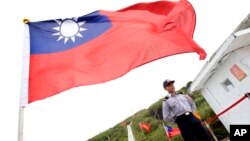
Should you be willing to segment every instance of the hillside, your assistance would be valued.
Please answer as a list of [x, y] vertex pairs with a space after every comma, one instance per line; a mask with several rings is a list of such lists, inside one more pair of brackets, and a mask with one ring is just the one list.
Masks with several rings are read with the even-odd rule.
[[[89, 141], [127, 141], [127, 130], [126, 125], [133, 121], [131, 126], [133, 131], [134, 136], [137, 141], [164, 141], [168, 140], [166, 136], [166, 134], [163, 128], [162, 123], [165, 123], [165, 125], [170, 125], [175, 127], [177, 125], [175, 124], [171, 124], [162, 120], [162, 99], [160, 99], [160, 100], [153, 104], [147, 109], [144, 109], [129, 117], [120, 123], [88, 140]], [[201, 115], [201, 120], [204, 121], [210, 117], [211, 117], [215, 115], [214, 113], [200, 93], [201, 92], [195, 92], [192, 96], [193, 99], [196, 104], [198, 113]], [[211, 124], [210, 125], [214, 132], [217, 138], [220, 140], [229, 136], [228, 132], [227, 131], [219, 120], [217, 120]], [[143, 122], [150, 123], [151, 127], [151, 132], [147, 133], [146, 132], [142, 132], [139, 126], [139, 122]], [[190, 81], [186, 86], [183, 87], [178, 91], [184, 93], [188, 93], [188, 91], [187, 90], [191, 83]], [[183, 141], [183, 140], [181, 136], [177, 136], [173, 138], [172, 137], [171, 141]]]

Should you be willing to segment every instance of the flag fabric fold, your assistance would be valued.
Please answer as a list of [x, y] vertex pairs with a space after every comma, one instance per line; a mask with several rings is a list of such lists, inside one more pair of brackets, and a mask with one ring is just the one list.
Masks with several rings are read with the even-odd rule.
[[151, 125], [148, 123], [141, 122], [140, 121], [139, 126], [141, 129], [142, 130], [144, 130], [149, 133], [151, 130]]
[[174, 128], [170, 126], [163, 125], [166, 133], [169, 139], [170, 139], [175, 136], [180, 135], [181, 135], [181, 133], [179, 129], [180, 128]]
[[78, 18], [73, 18], [59, 19], [27, 23], [29, 31], [30, 62], [29, 75], [28, 101], [29, 103], [49, 97], [74, 87], [102, 83], [115, 79], [125, 74], [131, 70], [142, 65], [161, 58], [177, 54], [195, 52], [199, 54], [201, 59], [206, 58], [206, 52], [194, 42], [192, 38], [195, 26], [195, 12], [191, 4], [186, 1], [173, 2], [165, 1], [159, 1], [150, 3], [140, 3], [114, 12], [101, 10], [89, 14]]

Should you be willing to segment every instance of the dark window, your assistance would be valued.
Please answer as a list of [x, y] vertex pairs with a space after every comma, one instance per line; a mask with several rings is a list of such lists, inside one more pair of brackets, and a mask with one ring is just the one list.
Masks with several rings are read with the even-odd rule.
[[221, 83], [223, 87], [227, 92], [231, 91], [234, 87], [233, 83], [227, 78], [226, 80]]

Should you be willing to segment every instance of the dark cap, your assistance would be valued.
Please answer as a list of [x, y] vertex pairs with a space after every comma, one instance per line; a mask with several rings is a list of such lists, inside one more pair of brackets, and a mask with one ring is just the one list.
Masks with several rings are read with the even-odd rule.
[[170, 84], [172, 84], [176, 81], [172, 80], [167, 79], [167, 81], [166, 79], [163, 83], [163, 88], [164, 88]]

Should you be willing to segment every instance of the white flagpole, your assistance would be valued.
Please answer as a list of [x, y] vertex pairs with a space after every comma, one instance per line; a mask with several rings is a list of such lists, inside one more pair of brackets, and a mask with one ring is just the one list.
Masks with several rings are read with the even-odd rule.
[[129, 125], [127, 125], [128, 139], [128, 141], [136, 141], [133, 134], [131, 126], [132, 125], [132, 121]]
[[18, 141], [23, 141], [23, 129], [24, 121], [23, 123], [24, 119], [24, 107], [20, 106], [19, 109], [19, 115], [18, 130]]
[[215, 141], [219, 141], [218, 140], [213, 131], [207, 123], [208, 122], [204, 122], [205, 125], [212, 136]]
[[24, 36], [23, 55], [22, 69], [21, 84], [20, 100], [19, 111], [18, 128], [18, 141], [23, 141], [24, 125], [24, 109], [25, 107], [28, 103], [28, 85], [29, 71], [29, 67], [30, 49], [30, 43], [29, 32], [29, 28], [27, 24], [30, 21], [26, 19], [23, 20], [23, 21], [25, 24]]

